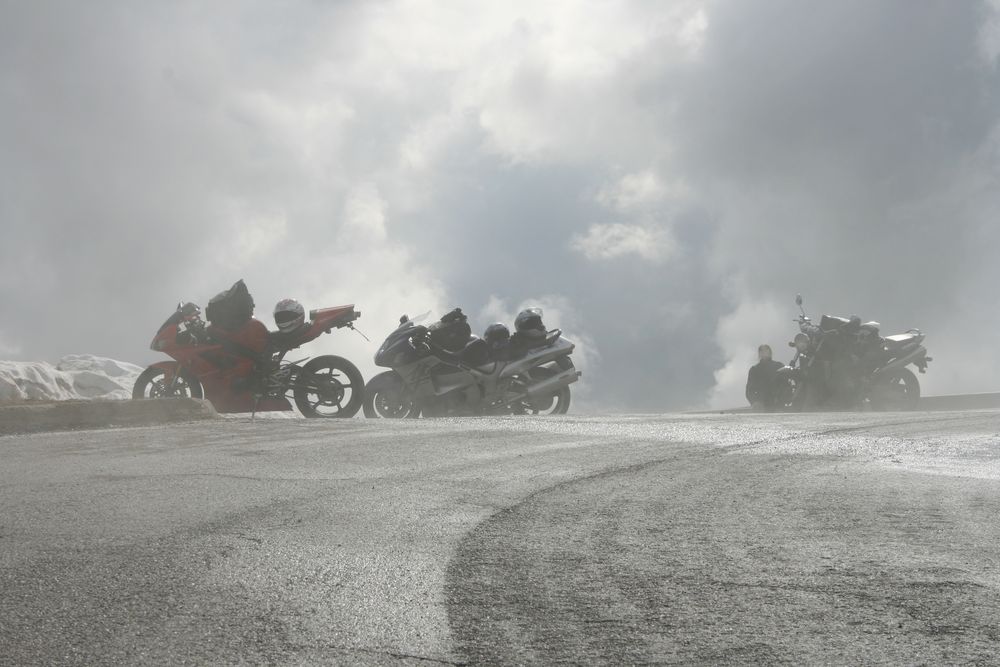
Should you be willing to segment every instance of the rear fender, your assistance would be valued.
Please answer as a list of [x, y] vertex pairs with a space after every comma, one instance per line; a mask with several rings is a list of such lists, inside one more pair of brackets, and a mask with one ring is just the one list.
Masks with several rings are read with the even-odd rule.
[[308, 326], [290, 334], [290, 339], [284, 343], [289, 349], [303, 345], [315, 339], [324, 333], [330, 333], [332, 329], [347, 326], [360, 317], [360, 313], [356, 311], [353, 304], [341, 306], [311, 310], [309, 314], [310, 321]]
[[316, 329], [317, 333], [326, 331], [328, 332], [335, 328], [346, 326], [359, 318], [361, 314], [354, 309], [354, 304], [318, 309], [310, 311], [310, 318], [312, 322], [310, 329]]
[[[878, 379], [890, 373], [903, 368], [911, 363], [921, 366], [919, 362], [925, 360], [927, 349], [923, 346], [919, 346], [908, 354], [893, 361], [882, 368], [878, 369], [872, 376], [873, 379]], [[926, 363], [923, 367], [926, 368]]]

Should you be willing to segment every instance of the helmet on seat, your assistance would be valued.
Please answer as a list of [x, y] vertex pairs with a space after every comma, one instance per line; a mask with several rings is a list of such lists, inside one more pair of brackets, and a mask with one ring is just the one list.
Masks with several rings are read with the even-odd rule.
[[287, 333], [295, 330], [304, 324], [305, 318], [305, 312], [303, 306], [295, 299], [287, 298], [278, 302], [274, 310], [274, 318], [279, 331]]
[[497, 347], [510, 341], [510, 332], [507, 326], [501, 323], [493, 323], [486, 328], [483, 338], [490, 347]]
[[515, 318], [515, 330], [519, 332], [538, 331], [545, 332], [545, 328], [542, 319], [542, 309], [535, 307], [522, 310]]

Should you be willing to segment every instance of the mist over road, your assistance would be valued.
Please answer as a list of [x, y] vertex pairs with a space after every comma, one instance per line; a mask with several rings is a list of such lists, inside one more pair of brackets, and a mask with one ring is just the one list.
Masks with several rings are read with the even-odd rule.
[[178, 426], [0, 437], [0, 664], [48, 664], [260, 662], [328, 663], [633, 662], [951, 662], [991, 660], [1000, 648], [1000, 525], [1000, 411], [895, 414], [622, 416], [549, 419], [497, 418], [400, 422], [275, 420], [231, 420]]

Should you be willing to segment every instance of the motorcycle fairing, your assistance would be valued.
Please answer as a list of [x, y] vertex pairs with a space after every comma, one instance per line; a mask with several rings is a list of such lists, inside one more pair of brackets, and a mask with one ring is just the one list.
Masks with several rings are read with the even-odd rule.
[[444, 363], [441, 363], [434, 366], [430, 373], [430, 378], [436, 395], [443, 395], [455, 390], [470, 387], [470, 372]]
[[[480, 369], [472, 369], [487, 395], [496, 395], [502, 387], [510, 384], [514, 377], [519, 375], [524, 376], [528, 375], [530, 370], [554, 361], [559, 358], [569, 356], [576, 347], [573, 343], [560, 337], [562, 332], [556, 330], [550, 338], [552, 343], [543, 347], [538, 347], [531, 350], [525, 355], [514, 360], [503, 362], [496, 362], [492, 370], [487, 373]], [[566, 378], [567, 383], [575, 382], [580, 374], [574, 370], [572, 379]], [[531, 384], [527, 389], [531, 393]]]
[[561, 333], [557, 329], [558, 335], [553, 337], [553, 342], [549, 345], [532, 349], [524, 356], [506, 363], [500, 374], [500, 378], [509, 378], [516, 374], [526, 372], [529, 368], [553, 361], [557, 358], [571, 354], [575, 348], [575, 344], [566, 339], [561, 337]]
[[[229, 384], [229, 374], [223, 375], [222, 371], [211, 371], [198, 377], [203, 389], [203, 395], [210, 400], [216, 411], [220, 413], [242, 413], [254, 411], [253, 395], [248, 391], [236, 392], [232, 390]], [[170, 384], [183, 369], [186, 364], [176, 361], [159, 361], [149, 366], [164, 370], [164, 381]], [[292, 405], [284, 398], [279, 399], [262, 399], [256, 407], [256, 412], [279, 411], [292, 411]], [[198, 371], [193, 371], [196, 376]]]
[[[479, 402], [483, 396], [494, 396], [499, 394], [502, 384], [511, 382], [516, 375], [526, 375], [529, 370], [571, 354], [575, 347], [573, 343], [554, 334], [552, 345], [533, 349], [524, 356], [512, 361], [498, 361], [475, 368], [458, 368], [445, 363], [431, 354], [393, 369], [411, 389], [417, 400], [443, 396], [457, 392], [464, 392], [466, 402]], [[566, 385], [577, 380], [579, 373], [573, 370], [571, 379], [565, 378]]]
[[405, 320], [387, 337], [376, 353], [374, 361], [377, 366], [392, 368], [411, 364], [419, 360], [422, 356], [410, 342], [414, 335], [426, 330], [425, 326], [417, 324], [418, 320], [427, 316], [423, 315], [418, 318]]

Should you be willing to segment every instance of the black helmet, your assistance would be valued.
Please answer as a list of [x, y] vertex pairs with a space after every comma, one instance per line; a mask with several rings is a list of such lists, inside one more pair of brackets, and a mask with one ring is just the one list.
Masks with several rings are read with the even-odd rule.
[[516, 331], [526, 331], [535, 330], [546, 331], [542, 320], [542, 309], [535, 307], [522, 310], [516, 317], [514, 322]]
[[509, 341], [510, 337], [510, 332], [507, 326], [501, 323], [493, 323], [486, 328], [483, 338], [492, 348], [503, 344]]

